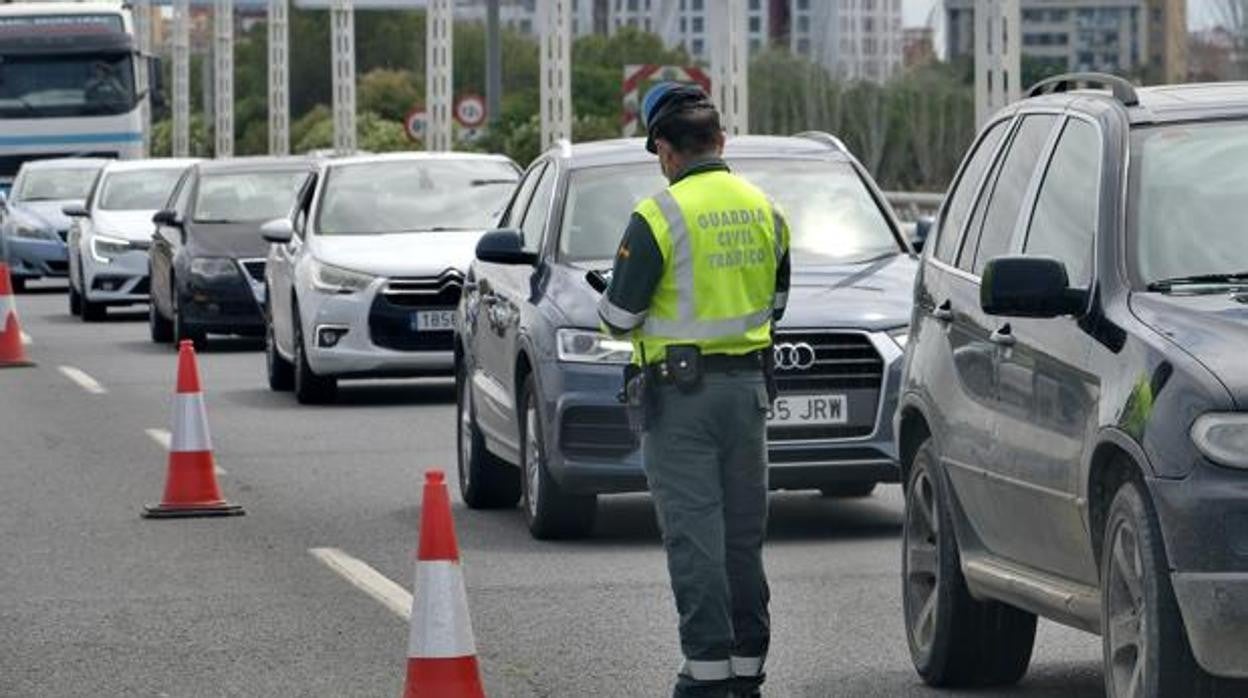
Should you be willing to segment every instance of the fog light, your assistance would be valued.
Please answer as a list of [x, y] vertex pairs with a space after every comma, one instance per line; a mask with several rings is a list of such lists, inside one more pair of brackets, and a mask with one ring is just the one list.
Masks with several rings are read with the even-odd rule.
[[348, 329], [340, 327], [320, 327], [317, 331], [317, 343], [320, 348], [334, 348], [348, 332]]

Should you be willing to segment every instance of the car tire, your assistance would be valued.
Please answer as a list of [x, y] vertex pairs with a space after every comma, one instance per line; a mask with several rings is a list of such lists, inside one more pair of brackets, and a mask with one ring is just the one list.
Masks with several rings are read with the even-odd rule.
[[18, 277], [10, 276], [11, 285], [12, 289], [15, 294], [24, 293], [27, 287], [27, 279], [23, 277]]
[[315, 373], [308, 364], [301, 320], [296, 312], [292, 319], [294, 323], [295, 355], [294, 376], [293, 387], [297, 401], [301, 404], [323, 404], [333, 402], [337, 394], [337, 382], [335, 378], [320, 376]]
[[[1137, 480], [1127, 479], [1118, 489], [1110, 506], [1101, 550], [1102, 616], [1105, 685], [1107, 698], [1164, 698], [1170, 696], [1197, 698], [1218, 695], [1216, 681], [1200, 668], [1193, 656], [1171, 583], [1159, 526], [1145, 489]], [[1225, 695], [1244, 695], [1236, 691]]]
[[148, 320], [150, 338], [153, 343], [160, 344], [170, 343], [173, 338], [173, 327], [171, 322], [162, 315], [158, 309], [154, 298], [149, 301], [149, 309]]
[[180, 307], [181, 302], [175, 285], [171, 281], [171, 299], [173, 308], [172, 329], [173, 344], [175, 349], [179, 347], [182, 341], [191, 341], [194, 349], [198, 352], [206, 350], [206, 334], [192, 329], [185, 324]]
[[915, 668], [928, 686], [944, 687], [997, 686], [1017, 683], [1027, 671], [1034, 643], [1037, 616], [998, 601], [979, 601], [971, 597], [961, 570], [959, 554], [944, 482], [936, 468], [935, 447], [930, 439], [920, 446], [911, 467], [906, 490], [902, 570], [904, 619], [908, 644]]
[[521, 497], [521, 471], [489, 452], [476, 421], [475, 407], [467, 379], [461, 375], [457, 381], [457, 429], [458, 473], [461, 496], [470, 509], [486, 509], [509, 508], [516, 506]]
[[871, 481], [866, 482], [853, 482], [837, 483], [820, 487], [821, 496], [829, 498], [863, 498], [871, 496], [875, 490], [878, 483]]
[[[83, 290], [78, 294], [78, 300], [77, 304], [80, 311], [76, 314], [85, 322], [99, 322], [105, 320], [107, 315], [106, 307], [104, 304], [91, 302], [87, 296], [85, 289], [85, 281], [79, 273], [79, 288]], [[74, 294], [72, 281], [70, 284], [70, 293]], [[71, 311], [74, 304], [73, 298], [70, 299]]]
[[592, 531], [596, 517], [597, 505], [595, 495], [576, 495], [564, 492], [548, 471], [535, 378], [531, 373], [525, 380], [521, 396], [519, 418], [521, 442], [521, 465], [524, 512], [530, 533], [534, 538], [542, 540], [584, 537]]
[[295, 387], [295, 365], [281, 356], [277, 349], [272, 324], [270, 320], [266, 325], [265, 338], [266, 368], [268, 383], [271, 390], [277, 392], [289, 392]]
[[68, 290], [68, 305], [71, 316], [78, 317], [82, 315], [81, 296], [72, 282], [70, 282]]

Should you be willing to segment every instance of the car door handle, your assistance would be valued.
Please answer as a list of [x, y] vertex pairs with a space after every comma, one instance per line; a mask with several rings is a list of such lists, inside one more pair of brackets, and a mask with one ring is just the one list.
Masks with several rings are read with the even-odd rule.
[[943, 323], [947, 323], [953, 321], [954, 317], [951, 301], [947, 300], [940, 305], [932, 310], [930, 314], [936, 320]]
[[1011, 347], [1015, 345], [1017, 341], [1016, 337], [1012, 333], [1010, 325], [1006, 324], [992, 333], [989, 339], [992, 343], [1005, 347]]

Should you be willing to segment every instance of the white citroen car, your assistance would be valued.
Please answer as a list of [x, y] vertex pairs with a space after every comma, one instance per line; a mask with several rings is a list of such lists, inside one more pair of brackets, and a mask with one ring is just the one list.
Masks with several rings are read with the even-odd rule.
[[148, 159], [109, 162], [101, 171], [84, 205], [65, 206], [64, 212], [73, 219], [67, 241], [70, 279], [69, 298], [70, 311], [87, 322], [103, 319], [108, 306], [146, 303], [149, 299], [149, 252], [155, 227], [151, 217], [165, 206], [175, 186], [196, 159]]
[[339, 379], [444, 375], [453, 372], [453, 321], [463, 284], [463, 272], [474, 256], [477, 239], [495, 224], [518, 179], [519, 168], [505, 156], [464, 153], [406, 153], [327, 160], [321, 164], [313, 183], [305, 191], [291, 219], [280, 219], [264, 225], [264, 237], [272, 243], [266, 267], [266, 351], [270, 388], [280, 391], [293, 389], [299, 402], [313, 403], [333, 400]]

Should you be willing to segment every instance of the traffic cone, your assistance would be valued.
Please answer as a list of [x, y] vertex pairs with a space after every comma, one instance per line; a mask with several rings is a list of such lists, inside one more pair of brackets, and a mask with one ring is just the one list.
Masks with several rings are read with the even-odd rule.
[[415, 588], [412, 604], [408, 662], [404, 698], [484, 698], [466, 595], [444, 473], [440, 470], [429, 470], [425, 476], [418, 552], [415, 566]]
[[174, 518], [241, 515], [245, 513], [241, 506], [227, 503], [222, 497], [217, 483], [211, 442], [195, 353], [191, 341], [185, 340], [179, 344], [177, 389], [175, 397], [171, 444], [168, 462], [168, 471], [163, 500], [159, 505], [147, 505], [142, 515], [146, 518]]
[[0, 261], [0, 322], [4, 326], [0, 330], [0, 368], [34, 366], [34, 362], [30, 361], [26, 354], [16, 308], [8, 265]]

